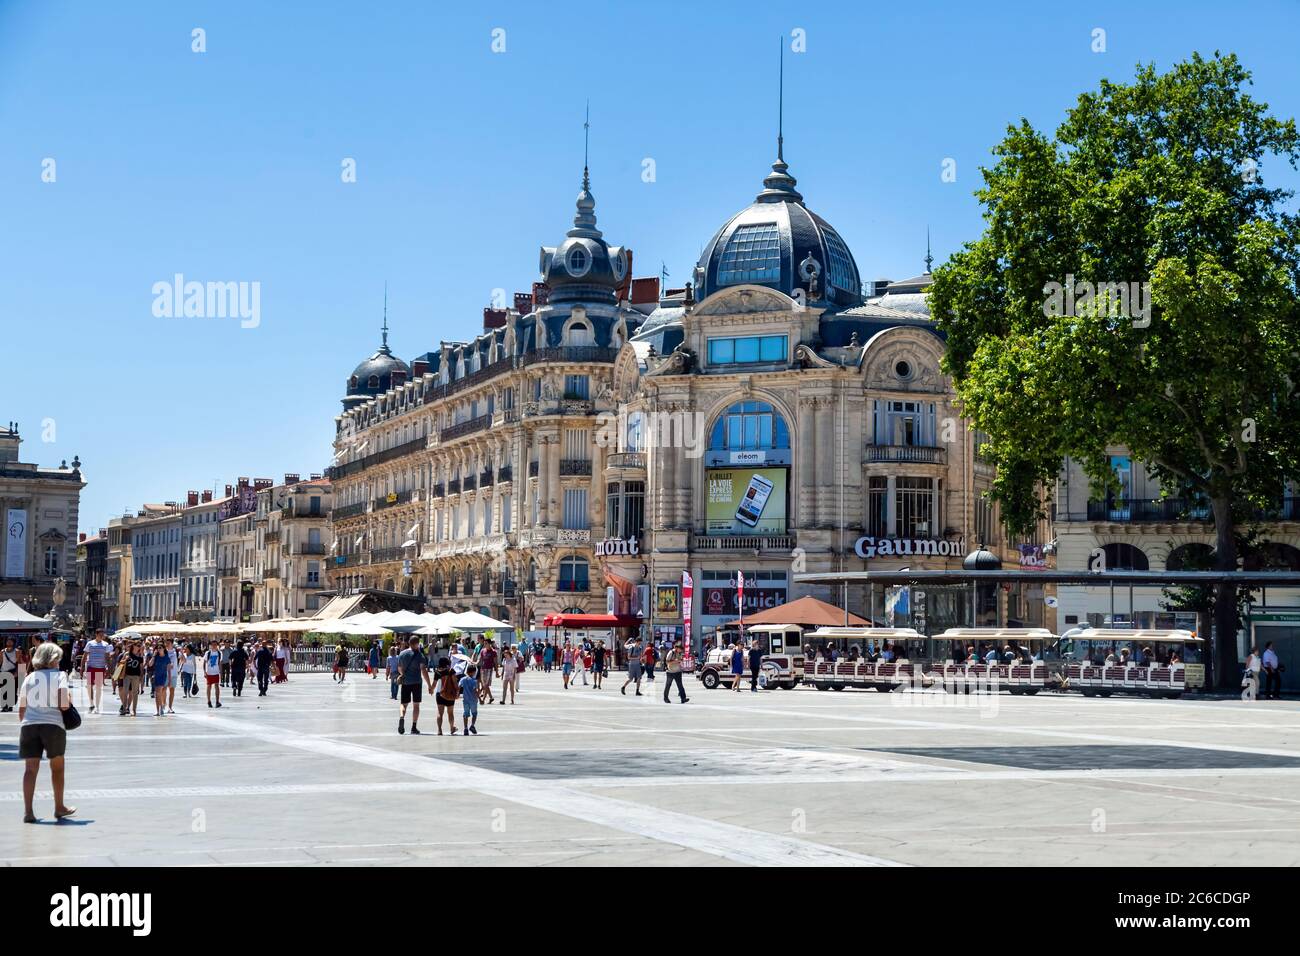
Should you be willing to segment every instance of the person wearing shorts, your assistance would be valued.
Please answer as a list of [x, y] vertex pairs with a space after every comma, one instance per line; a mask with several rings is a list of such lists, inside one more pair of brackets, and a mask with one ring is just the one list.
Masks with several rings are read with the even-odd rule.
[[443, 735], [442, 724], [444, 714], [446, 715], [451, 735], [456, 735], [455, 718], [455, 705], [459, 690], [459, 677], [453, 669], [448, 659], [444, 657], [439, 659], [433, 678], [437, 717], [438, 734]]
[[220, 700], [221, 678], [221, 654], [216, 641], [210, 641], [208, 650], [203, 658], [206, 687], [206, 695], [209, 708], [213, 707], [213, 693], [215, 688], [216, 698], [215, 707], [220, 708], [222, 705]]
[[458, 689], [463, 701], [463, 733], [477, 735], [476, 725], [478, 713], [477, 665], [471, 664], [467, 667], [465, 676], [460, 679]]
[[83, 664], [86, 675], [86, 688], [89, 700], [89, 712], [94, 713], [101, 707], [103, 692], [112, 646], [105, 638], [103, 630], [97, 630], [94, 639], [86, 645], [83, 658]]
[[419, 735], [418, 724], [423, 687], [426, 683], [432, 689], [428, 671], [428, 661], [419, 644], [419, 638], [413, 634], [408, 640], [408, 647], [398, 657], [398, 681], [400, 685], [400, 707], [398, 733], [405, 734], [405, 720], [408, 704], [413, 705], [411, 731], [415, 735]]
[[498, 652], [491, 640], [485, 640], [478, 657], [479, 673], [481, 678], [479, 682], [479, 697], [481, 701], [486, 694], [487, 703], [495, 703], [492, 687], [493, 677], [498, 666]]
[[56, 821], [71, 816], [76, 810], [64, 804], [64, 757], [66, 749], [66, 732], [63, 722], [63, 713], [72, 705], [67, 675], [57, 668], [62, 654], [56, 643], [48, 642], [37, 647], [33, 654], [33, 672], [26, 677], [19, 691], [18, 706], [20, 727], [19, 754], [25, 765], [23, 779], [24, 823], [39, 823], [34, 813], [35, 789], [42, 757], [48, 758], [51, 770]]
[[643, 649], [639, 640], [633, 639], [626, 644], [627, 658], [627, 678], [621, 688], [621, 692], [625, 695], [628, 684], [635, 683], [637, 696], [641, 696], [642, 662]]

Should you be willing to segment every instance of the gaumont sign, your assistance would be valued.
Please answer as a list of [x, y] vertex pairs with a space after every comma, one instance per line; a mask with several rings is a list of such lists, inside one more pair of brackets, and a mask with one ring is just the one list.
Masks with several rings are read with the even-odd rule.
[[594, 545], [594, 552], [596, 556], [634, 556], [639, 554], [639, 538], [631, 537], [627, 539], [610, 538], [599, 541]]
[[916, 556], [961, 557], [964, 551], [962, 540], [878, 538], [864, 535], [855, 542], [855, 551], [858, 556], [865, 559], [883, 557]]

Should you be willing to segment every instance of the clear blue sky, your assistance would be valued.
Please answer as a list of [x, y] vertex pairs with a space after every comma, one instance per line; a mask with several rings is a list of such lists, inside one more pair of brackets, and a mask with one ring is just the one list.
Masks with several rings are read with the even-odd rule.
[[[1255, 94], [1282, 116], [1300, 116], [1299, 4], [1286, 2], [899, 4], [619, 3], [537, 4], [166, 2], [0, 2], [0, 419], [24, 426], [24, 458], [52, 466], [79, 453], [87, 480], [80, 526], [92, 531], [117, 512], [245, 475], [270, 477], [325, 468], [347, 373], [376, 347], [385, 279], [393, 347], [406, 358], [477, 331], [492, 289], [529, 289], [541, 244], [554, 244], [569, 225], [581, 171], [583, 103], [591, 101], [591, 167], [600, 225], [609, 240], [633, 248], [637, 275], [657, 273], [661, 259], [679, 284], [718, 225], [753, 198], [774, 155], [777, 37], [805, 29], [808, 52], [786, 55], [786, 157], [808, 204], [842, 232], [866, 278], [921, 272], [927, 223], [939, 260], [979, 233], [978, 169], [1008, 124], [1022, 117], [1052, 129], [1078, 94], [1104, 77], [1127, 79], [1138, 60], [1164, 67], [1194, 51], [1236, 51], [1255, 74]], [[242, 330], [235, 320], [154, 318], [151, 286], [178, 273], [202, 281], [260, 281], [261, 326]], [[358, 183], [339, 181], [344, 157], [357, 159]], [[207, 30], [207, 53], [191, 53], [192, 28]], [[1107, 52], [1090, 51], [1092, 28], [1106, 29]], [[56, 159], [57, 183], [40, 182], [44, 158]], [[957, 182], [942, 183], [939, 165], [956, 159]], [[41, 443], [41, 420], [54, 419], [57, 441]], [[492, 53], [492, 29], [505, 29], [506, 53]], [[642, 182], [642, 159], [655, 159], [657, 182]]]

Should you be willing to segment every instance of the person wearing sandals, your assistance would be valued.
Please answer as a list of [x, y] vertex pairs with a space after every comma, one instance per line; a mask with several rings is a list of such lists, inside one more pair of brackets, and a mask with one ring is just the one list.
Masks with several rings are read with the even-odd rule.
[[168, 703], [168, 694], [172, 687], [173, 665], [169, 650], [160, 643], [153, 648], [147, 666], [152, 676], [152, 681], [155, 700], [156, 717], [164, 717]]
[[456, 725], [455, 706], [459, 691], [459, 678], [448, 659], [444, 657], [438, 659], [432, 681], [437, 709], [437, 726], [439, 735], [443, 735], [442, 722], [445, 713], [448, 720], [451, 735], [456, 735]]
[[503, 648], [502, 657], [499, 667], [502, 681], [500, 705], [504, 705], [508, 695], [512, 705], [514, 702], [514, 695], [517, 676], [519, 658], [516, 657], [514, 649], [508, 645]]
[[66, 732], [63, 723], [63, 712], [72, 706], [67, 676], [58, 667], [62, 653], [54, 642], [41, 644], [33, 654], [33, 671], [24, 681], [19, 692], [18, 707], [20, 726], [19, 755], [24, 761], [23, 793], [25, 809], [24, 823], [38, 823], [33, 806], [36, 784], [42, 756], [49, 760], [52, 778], [56, 821], [71, 816], [76, 810], [64, 803]]

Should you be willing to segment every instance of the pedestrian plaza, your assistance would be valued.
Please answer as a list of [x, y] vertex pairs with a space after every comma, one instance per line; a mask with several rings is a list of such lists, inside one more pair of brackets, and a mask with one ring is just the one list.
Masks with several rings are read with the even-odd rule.
[[[515, 705], [481, 704], [476, 737], [437, 736], [434, 705], [427, 693], [418, 736], [396, 734], [398, 708], [385, 681], [354, 673], [340, 686], [328, 674], [298, 673], [260, 698], [254, 689], [211, 710], [198, 698], [178, 702], [177, 715], [156, 719], [146, 698], [139, 717], [118, 717], [116, 702], [68, 736], [67, 801], [79, 809], [74, 819], [54, 824], [46, 764], [38, 784], [38, 825], [23, 825], [16, 714], [0, 714], [0, 865], [148, 866], [475, 865], [1047, 865], [1116, 866], [1294, 864], [1300, 857], [1300, 703], [1293, 701], [1087, 699], [1075, 694], [955, 696], [936, 691], [709, 691], [687, 675], [688, 704], [662, 703], [663, 675], [637, 698], [613, 672], [603, 688], [563, 688], [560, 675], [527, 671]], [[84, 710], [79, 680], [73, 698]]]

